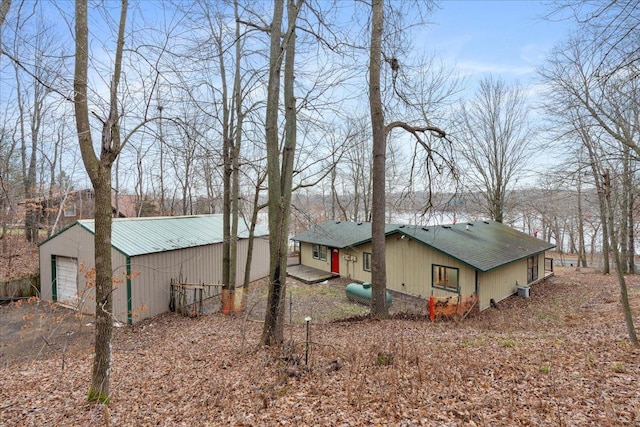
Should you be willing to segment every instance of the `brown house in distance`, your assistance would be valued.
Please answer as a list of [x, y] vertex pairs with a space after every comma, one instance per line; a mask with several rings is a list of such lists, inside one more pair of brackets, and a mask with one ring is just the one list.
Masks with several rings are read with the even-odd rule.
[[[25, 210], [33, 209], [36, 213], [38, 228], [49, 230], [50, 234], [64, 228], [78, 220], [94, 219], [95, 203], [94, 193], [92, 189], [75, 190], [65, 193], [57, 193], [50, 196], [44, 196], [24, 202]], [[156, 214], [153, 202], [145, 199], [141, 206], [145, 209], [136, 209], [140, 205], [138, 195], [117, 195], [112, 191], [112, 212], [114, 218], [131, 218], [141, 216], [152, 216]]]

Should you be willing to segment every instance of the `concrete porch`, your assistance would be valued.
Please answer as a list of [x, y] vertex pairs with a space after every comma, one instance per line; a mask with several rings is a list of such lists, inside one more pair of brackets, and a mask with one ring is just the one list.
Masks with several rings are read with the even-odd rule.
[[310, 267], [298, 264], [299, 265], [288, 265], [287, 270], [288, 275], [302, 281], [306, 283], [315, 283], [330, 279], [335, 276], [332, 273]]

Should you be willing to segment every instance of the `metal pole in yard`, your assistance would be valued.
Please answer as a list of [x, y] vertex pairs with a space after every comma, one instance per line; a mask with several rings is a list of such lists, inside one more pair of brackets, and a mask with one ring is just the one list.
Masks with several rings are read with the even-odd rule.
[[309, 365], [308, 364], [309, 350], [309, 337], [310, 325], [311, 317], [307, 317], [305, 318], [306, 326], [306, 340], [305, 359], [305, 366]]
[[289, 305], [290, 319], [290, 324], [292, 324], [292, 307], [293, 303], [292, 298], [292, 291], [290, 291], [290, 301]]

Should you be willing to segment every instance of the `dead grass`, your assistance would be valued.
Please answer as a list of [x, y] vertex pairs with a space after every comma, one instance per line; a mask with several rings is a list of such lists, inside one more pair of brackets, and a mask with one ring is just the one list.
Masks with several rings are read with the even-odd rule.
[[[344, 322], [336, 323], [311, 321], [309, 348], [303, 323], [285, 326], [286, 345], [278, 349], [258, 347], [262, 323], [218, 314], [192, 319], [166, 314], [116, 331], [113, 345], [112, 400], [109, 406], [110, 425], [120, 425], [345, 426], [375, 425], [388, 426], [566, 426], [636, 426], [640, 424], [640, 394], [638, 388], [640, 350], [629, 347], [614, 277], [559, 268], [556, 277], [532, 288], [530, 299], [513, 297], [476, 317], [460, 322], [431, 322], [407, 320]], [[59, 352], [37, 361], [29, 360], [0, 370], [0, 425], [105, 425], [105, 407], [85, 403], [92, 357], [88, 351], [67, 359], [63, 371]], [[640, 298], [638, 277], [629, 277], [635, 320], [639, 322]]]

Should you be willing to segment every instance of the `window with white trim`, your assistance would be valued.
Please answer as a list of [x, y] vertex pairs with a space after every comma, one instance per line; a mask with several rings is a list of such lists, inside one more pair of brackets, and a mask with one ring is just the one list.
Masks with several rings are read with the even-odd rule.
[[327, 246], [317, 244], [313, 244], [312, 250], [313, 252], [313, 258], [325, 261], [327, 260]]
[[370, 272], [371, 270], [371, 258], [372, 254], [370, 253], [364, 252], [363, 255], [363, 270], [366, 271]]
[[64, 212], [64, 216], [67, 217], [72, 217], [76, 215], [76, 207], [75, 203], [69, 203], [65, 205]]

